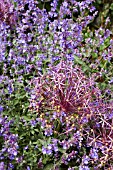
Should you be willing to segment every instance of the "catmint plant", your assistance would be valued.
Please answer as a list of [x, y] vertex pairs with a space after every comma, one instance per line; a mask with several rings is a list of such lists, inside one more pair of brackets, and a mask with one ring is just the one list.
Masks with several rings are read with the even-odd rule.
[[0, 139], [1, 141], [3, 140], [4, 142], [2, 146], [2, 142], [1, 142], [0, 157], [1, 162], [0, 166], [2, 170], [3, 167], [4, 169], [9, 168], [10, 168], [10, 166], [12, 162], [16, 157], [18, 153], [18, 149], [19, 147], [17, 142], [18, 138], [18, 135], [16, 134], [12, 134], [10, 131], [10, 127], [12, 123], [13, 125], [13, 121], [10, 120], [10, 122], [6, 116], [4, 117], [3, 118], [1, 114], [0, 117], [0, 128], [1, 126], [0, 133]]
[[113, 167], [113, 159], [112, 155], [113, 145], [113, 120], [113, 89], [112, 85], [113, 74], [112, 70], [113, 60], [112, 52], [113, 47], [112, 32], [108, 29], [109, 19], [106, 20], [105, 27], [102, 25], [94, 30], [91, 26], [95, 19], [99, 15], [95, 6], [96, 0], [67, 0], [61, 1], [57, 0], [47, 1], [43, 0], [39, 1], [35, 0], [0, 0], [0, 115], [0, 169], [50, 169], [54, 170], [93, 169], [108, 169]]

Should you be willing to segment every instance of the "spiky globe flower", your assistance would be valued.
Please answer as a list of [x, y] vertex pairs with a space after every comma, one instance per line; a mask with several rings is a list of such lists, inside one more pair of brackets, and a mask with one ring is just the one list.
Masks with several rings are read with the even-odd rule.
[[[102, 94], [96, 84], [94, 80], [95, 76], [88, 78], [82, 71], [79, 66], [75, 66], [70, 62], [61, 61], [57, 66], [53, 66], [49, 68], [47, 72], [43, 75], [39, 75], [38, 77], [33, 79], [31, 84], [35, 87], [31, 93], [30, 106], [31, 110], [36, 112], [37, 116], [37, 121], [39, 121], [44, 132], [44, 136], [52, 136], [53, 139], [58, 139], [58, 143], [63, 149], [73, 152], [73, 148], [80, 150], [84, 147], [89, 147], [90, 149], [88, 159], [93, 167], [93, 163], [98, 162], [98, 168], [99, 168], [106, 164], [107, 166], [109, 163], [109, 161], [112, 162], [113, 130], [112, 126], [113, 126], [112, 118], [113, 114], [113, 101], [109, 102], [105, 99], [103, 99]], [[62, 157], [62, 162], [64, 165], [68, 157], [72, 160], [69, 156], [65, 158], [66, 157]], [[86, 159], [84, 154], [84, 160], [81, 166], [85, 166]], [[51, 154], [55, 151], [51, 150]]]
[[15, 10], [14, 12], [14, 7], [10, 0], [0, 0], [0, 23], [3, 22], [5, 22], [9, 25], [14, 25], [15, 21], [16, 23], [17, 15]]
[[[73, 67], [73, 64], [70, 62], [66, 63], [62, 60], [57, 66], [49, 67], [51, 68], [47, 70], [49, 71], [43, 75], [40, 75], [32, 81], [34, 85], [34, 89], [31, 96], [30, 103], [30, 108], [36, 111], [38, 114], [46, 119], [46, 118], [46, 114], [47, 116], [48, 121], [46, 120], [47, 125], [47, 121], [51, 126], [53, 123], [53, 119], [60, 119], [61, 123], [64, 124], [66, 123], [66, 127], [68, 124], [73, 125], [76, 116], [80, 116], [81, 117], [81, 121], [86, 121], [87, 123], [87, 118], [91, 118], [93, 111], [92, 103], [97, 102], [102, 99], [100, 99], [100, 90], [96, 87], [95, 86], [94, 78], [93, 77], [89, 78], [86, 77], [82, 71], [78, 66]], [[86, 120], [84, 118], [85, 116]]]

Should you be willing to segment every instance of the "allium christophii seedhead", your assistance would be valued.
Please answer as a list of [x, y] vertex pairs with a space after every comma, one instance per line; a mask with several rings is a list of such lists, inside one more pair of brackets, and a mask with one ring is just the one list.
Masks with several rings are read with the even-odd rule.
[[87, 111], [86, 110], [90, 113], [90, 104], [95, 98], [97, 99], [100, 92], [98, 88], [95, 87], [95, 84], [93, 78], [88, 78], [83, 74], [82, 70], [78, 67], [77, 66], [73, 68], [73, 66], [71, 62], [67, 63], [63, 62], [61, 62], [56, 66], [51, 67], [46, 74], [34, 79], [33, 81], [35, 85], [34, 92], [33, 92], [35, 96], [36, 97], [31, 100], [31, 107], [33, 106], [38, 111], [42, 111], [47, 110], [45, 111], [53, 110], [57, 112], [64, 112], [67, 114], [71, 113], [75, 113], [84, 114], [82, 113]]
[[0, 22], [4, 22], [4, 21], [8, 24], [10, 25], [15, 23], [16, 19], [16, 12], [15, 14], [13, 5], [10, 0], [0, 0]]
[[[107, 155], [111, 156], [112, 142], [112, 137], [113, 137], [111, 117], [113, 110], [113, 102], [109, 102], [105, 99], [102, 98], [102, 93], [96, 85], [94, 80], [94, 76], [88, 78], [82, 71], [79, 66], [75, 66], [70, 62], [61, 61], [57, 66], [51, 66], [48, 70], [44, 75], [40, 75], [32, 80], [33, 85], [34, 87], [31, 95], [30, 104], [30, 109], [36, 112], [38, 117], [37, 120], [41, 123], [41, 127], [44, 132], [44, 136], [59, 136], [59, 137], [63, 135], [67, 137], [71, 134], [73, 134], [73, 138], [66, 140], [62, 141], [60, 145], [61, 145], [64, 150], [68, 150], [72, 146], [76, 146], [80, 148], [83, 144], [84, 141], [91, 147], [97, 150], [100, 148], [100, 154]], [[96, 161], [98, 155], [92, 150], [90, 157], [91, 161]], [[109, 153], [106, 149], [106, 143], [109, 147]], [[85, 158], [85, 164], [88, 162]], [[106, 159], [104, 155], [103, 160]], [[82, 165], [86, 167], [87, 165]], [[99, 144], [100, 142], [101, 146]]]

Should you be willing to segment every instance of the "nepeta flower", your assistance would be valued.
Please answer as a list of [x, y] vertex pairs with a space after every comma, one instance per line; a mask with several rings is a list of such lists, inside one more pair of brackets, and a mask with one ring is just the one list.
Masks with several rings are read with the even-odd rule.
[[87, 166], [81, 166], [80, 165], [79, 170], [89, 170], [91, 169]]
[[0, 114], [3, 110], [3, 106], [0, 105]]
[[0, 169], [3, 170], [5, 169], [5, 166], [4, 162], [0, 162]]
[[19, 151], [17, 151], [19, 147], [17, 141], [18, 135], [16, 134], [12, 134], [10, 131], [10, 125], [14, 122], [10, 120], [9, 122], [7, 117], [3, 118], [1, 115], [0, 126], [1, 124], [0, 135], [1, 136], [2, 136], [4, 140], [4, 146], [3, 144], [2, 149], [0, 157], [4, 156], [3, 155], [7, 154], [7, 155], [10, 160], [14, 160], [17, 155], [17, 152]]

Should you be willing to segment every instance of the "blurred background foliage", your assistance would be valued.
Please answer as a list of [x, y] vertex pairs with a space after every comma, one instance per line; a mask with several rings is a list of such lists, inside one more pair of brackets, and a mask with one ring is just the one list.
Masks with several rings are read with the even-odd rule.
[[99, 28], [101, 26], [105, 26], [105, 24], [106, 20], [109, 16], [110, 22], [109, 26], [108, 26], [111, 31], [113, 32], [113, 0], [96, 0], [95, 6], [98, 11], [98, 14], [94, 21], [93, 25], [95, 25], [93, 26]]
[[[111, 23], [107, 26], [113, 33], [113, 0], [96, 0], [94, 3], [94, 5], [96, 8], [98, 12], [98, 14], [95, 18], [93, 22], [90, 24], [90, 28], [93, 30], [98, 29], [100, 26], [105, 27], [106, 20], [109, 16], [110, 22]], [[50, 5], [52, 1], [53, 0], [38, 0], [38, 4], [39, 2], [38, 7], [41, 9], [46, 8], [48, 12], [49, 10], [50, 12], [50, 7], [51, 9]], [[61, 4], [63, 1], [64, 0], [59, 0], [58, 8], [59, 8]], [[80, 2], [83, 0], [77, 0]]]

